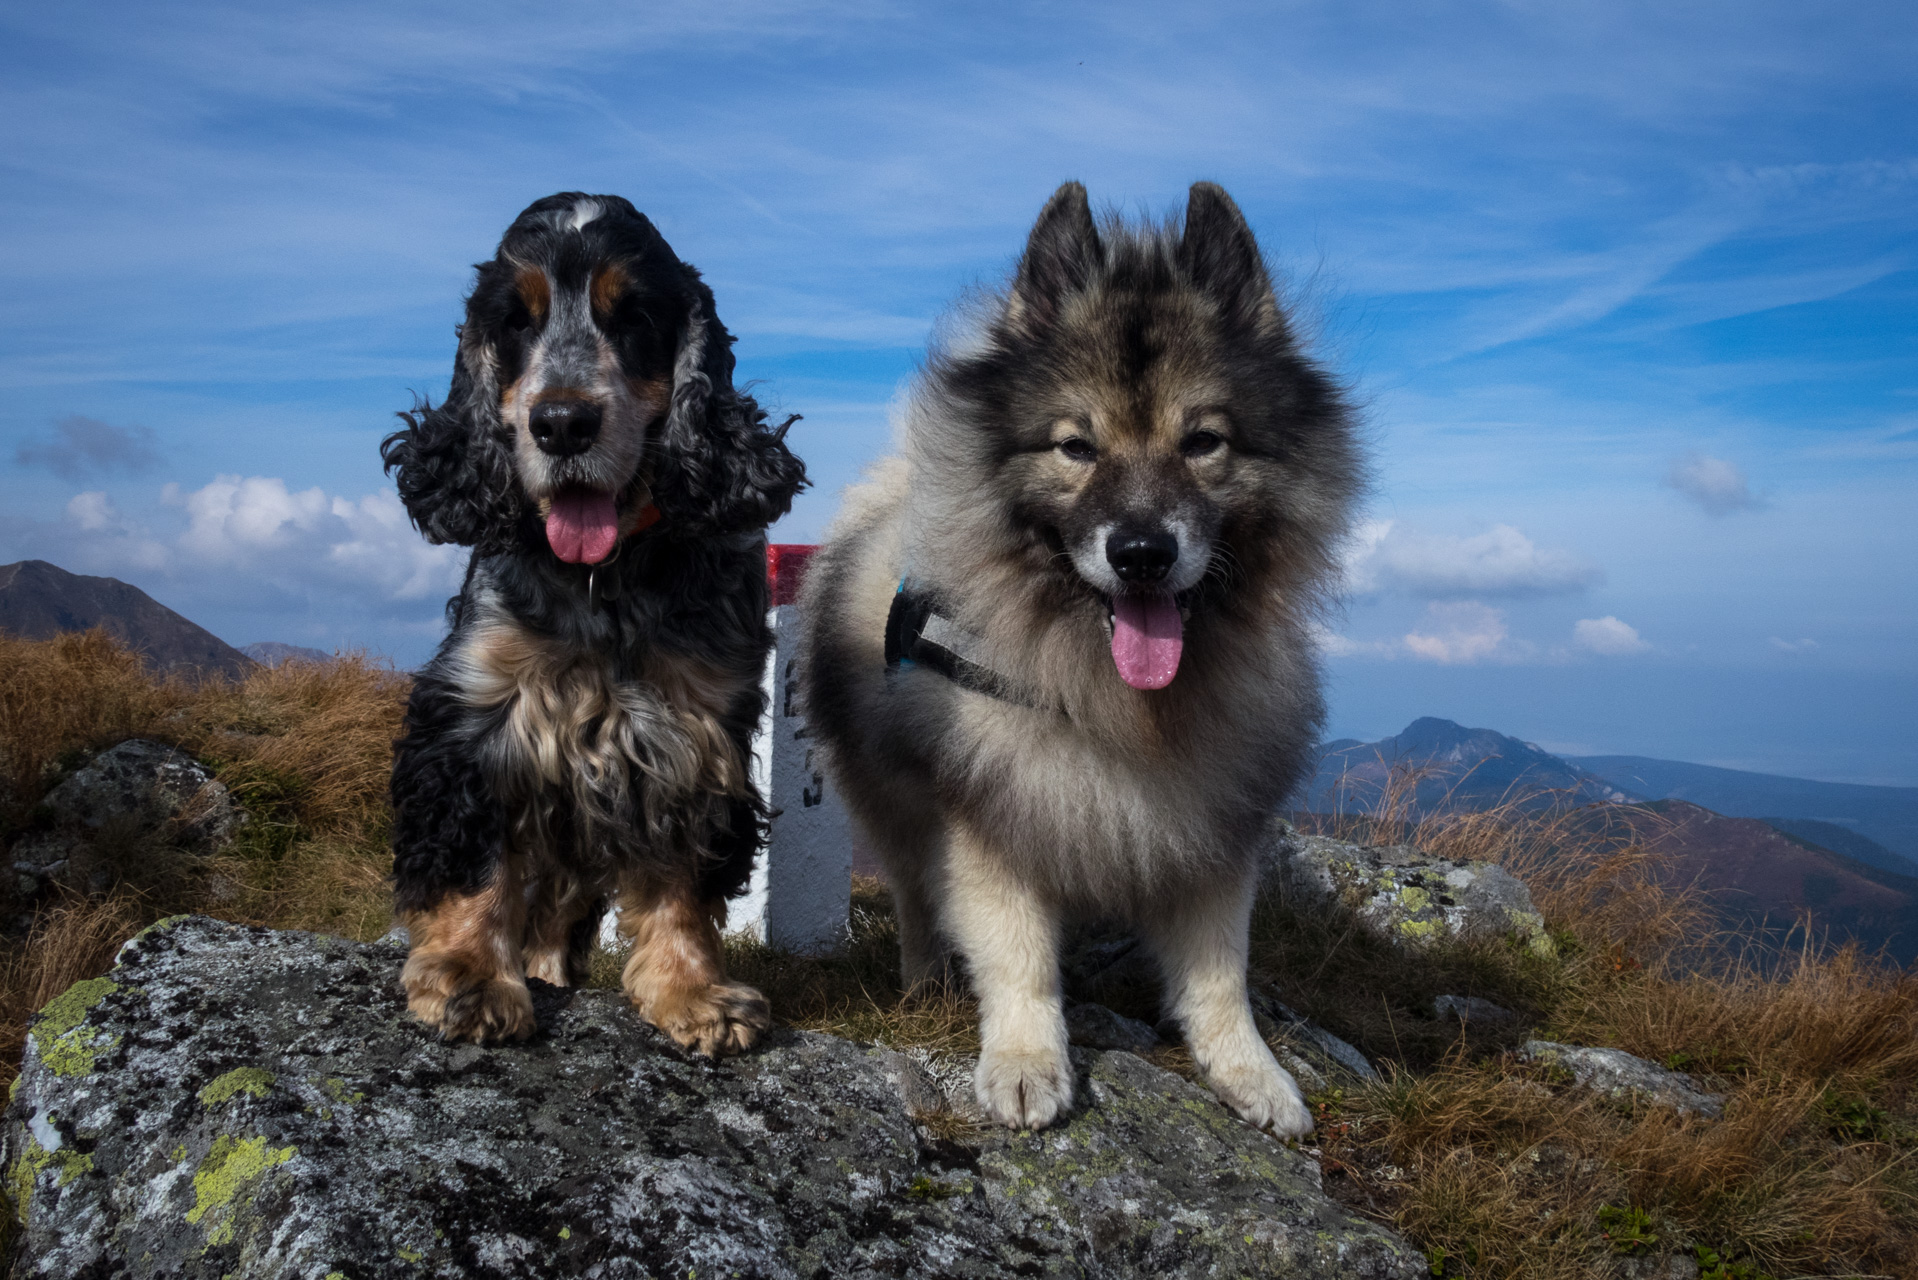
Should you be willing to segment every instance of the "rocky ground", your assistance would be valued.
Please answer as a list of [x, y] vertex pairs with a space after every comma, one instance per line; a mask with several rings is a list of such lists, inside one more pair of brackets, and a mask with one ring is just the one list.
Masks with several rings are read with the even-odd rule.
[[995, 1276], [1002, 1275], [1415, 1277], [1426, 1263], [1388, 1230], [1354, 1215], [1322, 1194], [1316, 1162], [1233, 1119], [1207, 1092], [1122, 1050], [1075, 1050], [1083, 1100], [1067, 1122], [1041, 1134], [1010, 1134], [971, 1126], [939, 1081], [903, 1055], [817, 1034], [779, 1030], [763, 1050], [716, 1065], [688, 1056], [637, 1021], [615, 992], [539, 990], [540, 1035], [528, 1045], [492, 1049], [442, 1044], [406, 1016], [397, 980], [401, 949], [185, 917], [153, 927], [127, 945], [111, 973], [78, 985], [39, 1015], [7, 1116], [8, 1183], [23, 1225], [16, 1265], [27, 1276], [296, 1276], [319, 1280], [392, 1276]]

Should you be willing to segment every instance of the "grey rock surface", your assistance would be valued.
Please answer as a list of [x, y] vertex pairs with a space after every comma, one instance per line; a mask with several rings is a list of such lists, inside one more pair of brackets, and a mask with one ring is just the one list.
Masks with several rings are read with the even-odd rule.
[[54, 825], [21, 835], [8, 853], [19, 898], [30, 898], [54, 881], [95, 889], [105, 888], [102, 870], [92, 873], [100, 883], [78, 884], [90, 839], [103, 830], [159, 832], [169, 842], [201, 852], [215, 852], [230, 845], [245, 817], [221, 782], [192, 756], [162, 743], [132, 738], [102, 752], [55, 787], [42, 799]]
[[1319, 1078], [1317, 1084], [1309, 1087], [1323, 1087], [1327, 1077], [1350, 1075], [1367, 1082], [1381, 1078], [1379, 1072], [1357, 1048], [1269, 995], [1255, 991], [1253, 997], [1255, 1012], [1269, 1021], [1261, 1028], [1281, 1039], [1294, 1053], [1312, 1064], [1311, 1074]]
[[1267, 884], [1289, 903], [1305, 910], [1342, 907], [1378, 934], [1416, 949], [1444, 937], [1495, 937], [1516, 935], [1544, 953], [1554, 946], [1525, 885], [1503, 868], [1488, 862], [1461, 862], [1432, 857], [1409, 845], [1369, 846], [1302, 832], [1274, 818], [1267, 843]]
[[1575, 1084], [1623, 1102], [1640, 1101], [1714, 1119], [1722, 1117], [1724, 1097], [1700, 1090], [1693, 1078], [1617, 1049], [1571, 1046], [1540, 1040], [1529, 1040], [1518, 1051], [1521, 1059], [1560, 1067], [1570, 1073]]
[[1440, 1021], [1449, 1020], [1482, 1025], [1514, 1022], [1517, 1016], [1513, 1011], [1483, 998], [1467, 996], [1441, 995], [1433, 999], [1433, 1013]]
[[4, 1130], [7, 1179], [21, 1218], [18, 1275], [54, 1277], [516, 1277], [1211, 1276], [1416, 1277], [1425, 1262], [1386, 1229], [1357, 1218], [1322, 1194], [1314, 1161], [1233, 1119], [1208, 1093], [1127, 1053], [1074, 1050], [1081, 1100], [1066, 1122], [1036, 1135], [917, 1124], [913, 1115], [941, 1096], [908, 1055], [780, 1028], [759, 1051], [717, 1064], [689, 1056], [639, 1022], [615, 992], [534, 987], [541, 1032], [525, 1045], [486, 1048], [441, 1043], [404, 1013], [397, 948], [185, 918], [161, 923], [127, 944], [110, 974], [78, 984], [37, 1016]]
[[204, 849], [215, 849], [231, 841], [242, 819], [224, 785], [193, 757], [171, 746], [144, 739], [130, 739], [100, 753], [47, 794], [43, 802], [59, 824], [97, 830], [112, 823], [129, 821], [166, 829], [176, 841]]
[[1101, 1004], [1093, 1003], [1081, 1003], [1067, 1006], [1064, 1013], [1069, 1042], [1074, 1045], [1097, 1049], [1117, 1049], [1136, 1053], [1160, 1046], [1164, 1042], [1153, 1027], [1139, 1020], [1123, 1016]]

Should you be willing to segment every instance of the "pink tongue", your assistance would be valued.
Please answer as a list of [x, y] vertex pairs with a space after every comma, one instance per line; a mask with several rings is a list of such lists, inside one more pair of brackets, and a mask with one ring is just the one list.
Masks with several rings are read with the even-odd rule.
[[552, 550], [563, 562], [597, 564], [610, 553], [618, 537], [616, 502], [611, 494], [585, 489], [566, 489], [552, 499], [546, 523], [546, 534]]
[[1182, 654], [1182, 619], [1174, 598], [1163, 595], [1146, 596], [1127, 594], [1113, 597], [1113, 623], [1112, 656], [1119, 673], [1128, 685], [1141, 690], [1161, 689], [1170, 683], [1176, 674]]

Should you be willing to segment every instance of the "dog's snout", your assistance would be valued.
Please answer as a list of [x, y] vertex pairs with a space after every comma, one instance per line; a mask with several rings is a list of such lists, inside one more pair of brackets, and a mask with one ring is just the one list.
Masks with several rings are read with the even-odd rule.
[[602, 421], [602, 413], [599, 406], [589, 401], [568, 399], [544, 402], [533, 408], [530, 417], [530, 431], [539, 449], [550, 455], [563, 457], [581, 453], [590, 448], [598, 436]]
[[1170, 532], [1163, 530], [1119, 530], [1108, 536], [1105, 548], [1106, 559], [1117, 576], [1126, 583], [1145, 585], [1157, 583], [1164, 579], [1178, 559], [1179, 547], [1177, 538]]

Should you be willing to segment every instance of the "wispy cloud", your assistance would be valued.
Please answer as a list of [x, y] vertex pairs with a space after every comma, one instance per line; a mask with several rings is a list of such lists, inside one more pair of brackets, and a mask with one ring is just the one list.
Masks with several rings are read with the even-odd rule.
[[1756, 509], [1764, 504], [1752, 491], [1743, 469], [1729, 460], [1694, 452], [1677, 459], [1671, 464], [1663, 483], [1690, 500], [1709, 515], [1724, 516], [1739, 511]]
[[1640, 635], [1637, 629], [1613, 616], [1608, 615], [1597, 619], [1585, 619], [1575, 622], [1573, 629], [1573, 642], [1576, 647], [1597, 655], [1609, 657], [1625, 656], [1647, 652], [1652, 648]]
[[73, 480], [116, 472], [134, 474], [149, 471], [161, 461], [156, 433], [144, 426], [118, 427], [98, 419], [70, 414], [53, 423], [50, 436], [20, 444], [14, 453], [17, 465], [45, 467], [64, 479]]
[[1563, 550], [1540, 548], [1518, 529], [1504, 523], [1470, 537], [1426, 534], [1404, 528], [1391, 520], [1362, 524], [1348, 545], [1344, 571], [1348, 591], [1358, 596], [1387, 590], [1427, 598], [1474, 596], [1528, 596], [1580, 591], [1603, 579], [1602, 571]]

